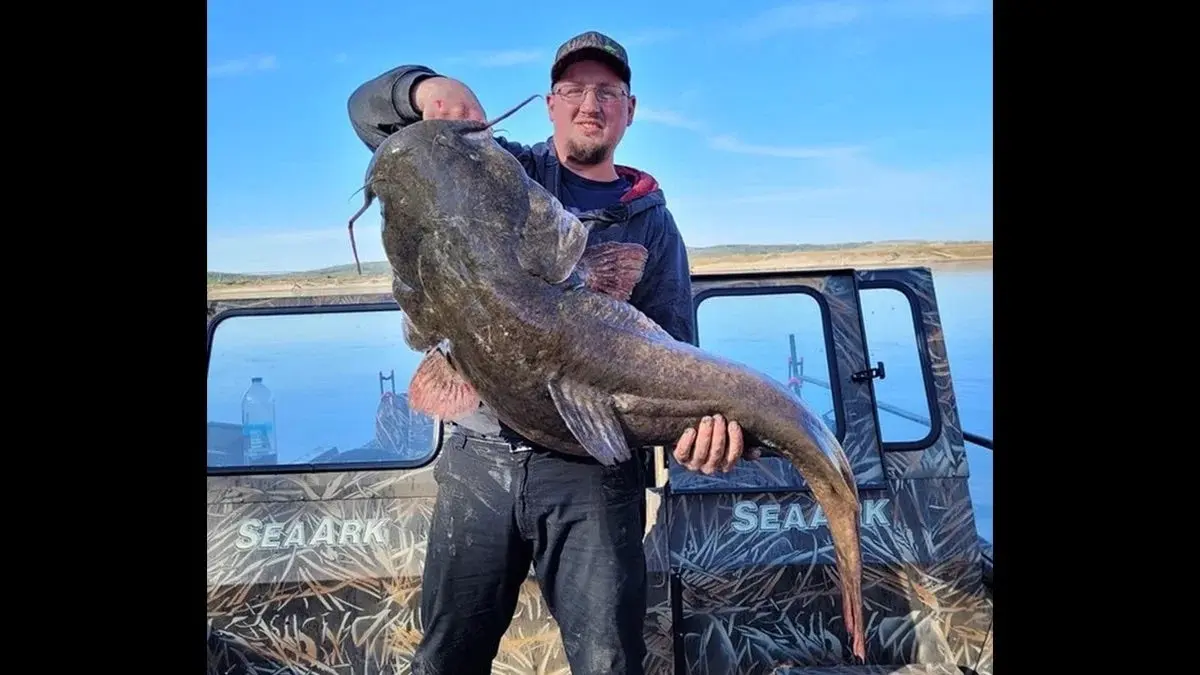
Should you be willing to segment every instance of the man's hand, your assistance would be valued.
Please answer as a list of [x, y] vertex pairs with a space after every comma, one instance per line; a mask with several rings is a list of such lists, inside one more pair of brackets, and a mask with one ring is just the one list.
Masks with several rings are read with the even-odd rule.
[[484, 110], [474, 93], [463, 83], [448, 77], [439, 76], [421, 80], [413, 94], [413, 103], [424, 119], [465, 119], [485, 122], [486, 118]]
[[[727, 424], [722, 415], [703, 417], [697, 428], [689, 428], [680, 438], [673, 453], [675, 459], [691, 471], [701, 471], [707, 475], [712, 475], [718, 468], [727, 473], [741, 457], [744, 451], [742, 431], [736, 421], [731, 421]], [[751, 458], [757, 458], [759, 454], [755, 449], [746, 455]]]

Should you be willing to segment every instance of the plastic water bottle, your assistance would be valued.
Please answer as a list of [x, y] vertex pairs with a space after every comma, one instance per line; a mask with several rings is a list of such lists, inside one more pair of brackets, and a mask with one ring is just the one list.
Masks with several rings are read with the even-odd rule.
[[262, 377], [253, 377], [251, 385], [242, 398], [242, 417], [244, 461], [250, 465], [277, 464], [277, 456], [274, 401], [272, 393], [262, 382]]

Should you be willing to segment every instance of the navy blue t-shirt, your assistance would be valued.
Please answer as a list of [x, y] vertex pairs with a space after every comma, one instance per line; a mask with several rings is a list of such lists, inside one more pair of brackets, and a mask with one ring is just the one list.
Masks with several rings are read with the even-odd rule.
[[618, 202], [622, 196], [631, 186], [630, 180], [622, 176], [613, 181], [600, 182], [589, 179], [574, 173], [565, 167], [561, 167], [562, 177], [561, 202], [565, 208], [575, 214], [607, 207]]

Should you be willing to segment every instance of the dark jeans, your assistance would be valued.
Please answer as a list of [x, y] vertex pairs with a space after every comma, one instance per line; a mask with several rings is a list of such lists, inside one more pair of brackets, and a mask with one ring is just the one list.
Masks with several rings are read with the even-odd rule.
[[480, 675], [489, 673], [502, 637], [512, 620], [520, 588], [532, 563], [545, 600], [560, 629], [572, 675], [643, 675], [646, 579], [643, 537], [645, 519], [644, 466], [637, 458], [608, 469], [589, 458], [575, 458], [536, 448], [515, 447], [504, 440], [477, 437], [450, 426], [434, 473], [439, 489], [431, 523], [422, 589], [423, 638], [413, 657], [413, 675]]

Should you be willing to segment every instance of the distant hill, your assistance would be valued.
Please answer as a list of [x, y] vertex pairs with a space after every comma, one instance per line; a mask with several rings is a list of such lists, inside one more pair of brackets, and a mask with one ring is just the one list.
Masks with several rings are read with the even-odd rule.
[[[721, 245], [705, 247], [688, 247], [689, 259], [694, 263], [716, 259], [743, 256], [773, 256], [822, 251], [827, 252], [879, 248], [959, 247], [976, 245], [990, 247], [992, 242], [980, 240], [933, 241], [921, 240], [889, 240], [828, 244], [762, 245]], [[337, 279], [358, 276], [356, 265], [349, 264], [311, 270], [284, 272], [269, 274], [250, 274], [209, 271], [207, 275], [208, 284], [241, 284], [266, 281], [281, 282], [290, 280]], [[391, 266], [385, 261], [362, 262], [362, 276], [388, 275]]]
[[[232, 283], [258, 281], [285, 281], [289, 279], [336, 278], [358, 275], [357, 267], [353, 263], [349, 264], [312, 270], [259, 274], [232, 273], [211, 271], [207, 273], [208, 283]], [[364, 276], [384, 275], [390, 273], [390, 266], [386, 261], [362, 262], [362, 272]]]
[[822, 244], [766, 245], [721, 245], [705, 247], [688, 247], [689, 258], [694, 261], [701, 259], [736, 256], [782, 255], [813, 251], [850, 251], [858, 249], [880, 247], [921, 247], [983, 245], [991, 245], [990, 241], [972, 240], [935, 241], [931, 240], [886, 240]]

